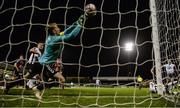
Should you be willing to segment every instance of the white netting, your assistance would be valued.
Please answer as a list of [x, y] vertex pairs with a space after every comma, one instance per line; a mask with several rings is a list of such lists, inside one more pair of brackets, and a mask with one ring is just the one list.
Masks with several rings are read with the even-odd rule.
[[[151, 17], [151, 12], [149, 0], [67, 0], [2, 0], [0, 3], [0, 17], [1, 21], [0, 32], [1, 39], [0, 44], [1, 81], [3, 86], [5, 79], [5, 74], [11, 74], [14, 62], [16, 61], [20, 54], [23, 54], [26, 60], [30, 59], [29, 49], [36, 45], [40, 41], [45, 41], [46, 37], [45, 27], [49, 22], [57, 22], [62, 30], [68, 27], [77, 20], [84, 10], [84, 6], [89, 3], [92, 3], [96, 5], [98, 11], [96, 16], [88, 19], [80, 34], [73, 40], [67, 43], [63, 43], [63, 52], [61, 55], [63, 63], [64, 69], [63, 73], [66, 78], [66, 84], [72, 86], [72, 90], [67, 87], [64, 92], [60, 89], [54, 88], [52, 93], [48, 90], [44, 92], [44, 98], [42, 101], [38, 101], [31, 92], [25, 89], [19, 89], [6, 95], [1, 94], [0, 107], [13, 106], [47, 106], [71, 106], [128, 106], [135, 107], [145, 103], [144, 107], [150, 107], [154, 105], [154, 101], [162, 99], [162, 97], [153, 97], [153, 94], [147, 93], [150, 81], [156, 82], [156, 77], [153, 50]], [[176, 72], [179, 72], [179, 63], [178, 59], [179, 54], [180, 26], [180, 4], [178, 0], [156, 0], [157, 18], [157, 22], [158, 29], [161, 59], [161, 65], [165, 64], [168, 59], [171, 59], [176, 66]], [[97, 91], [93, 92], [86, 90], [89, 86], [93, 89], [95, 84], [95, 79], [100, 79], [102, 88], [106, 89], [105, 93], [101, 88], [97, 87]], [[139, 75], [143, 78], [142, 88], [147, 88], [140, 91], [148, 94], [144, 96], [138, 93], [139, 89], [136, 89], [139, 85], [136, 80]], [[128, 42], [132, 42], [134, 46], [132, 51], [125, 51], [125, 44]], [[129, 95], [118, 90], [121, 86], [124, 91], [130, 91]], [[162, 105], [168, 106], [168, 101], [164, 100]], [[73, 86], [81, 88], [78, 91]], [[82, 99], [83, 100], [88, 102], [81, 103]], [[13, 105], [7, 105], [8, 101]], [[126, 87], [133, 88], [126, 90]], [[109, 89], [112, 93], [110, 96]], [[26, 103], [31, 102], [30, 105]], [[110, 89], [114, 87], [118, 88]], [[106, 101], [106, 99], [112, 101]], [[17, 105], [16, 103], [22, 103]], [[52, 105], [54, 103], [57, 105]], [[175, 106], [175, 104], [170, 104]]]
[[[180, 38], [180, 29], [179, 31], [180, 25], [180, 14], [179, 16], [180, 8], [179, 1], [177, 0], [166, 0], [164, 1], [158, 0], [155, 1], [156, 10], [157, 28], [159, 41], [159, 45], [160, 51], [159, 50], [160, 58], [158, 58], [160, 61], [161, 66], [162, 64], [162, 71], [161, 69], [163, 84], [166, 85], [166, 88], [177, 88], [175, 87], [179, 86], [179, 66], [180, 48], [179, 44]], [[172, 81], [167, 80], [168, 78], [166, 70], [164, 66], [167, 64], [169, 60], [175, 65], [174, 71], [175, 73], [175, 75], [173, 79], [170, 80]], [[174, 87], [170, 87], [172, 86], [172, 82], [174, 82]], [[177, 90], [178, 92], [180, 91], [178, 90]], [[173, 97], [172, 94], [171, 96]]]
[[180, 18], [179, 13], [179, 5], [178, 0], [168, 0], [166, 1], [157, 1], [157, 13], [158, 25], [160, 40], [161, 55], [162, 63], [166, 61], [168, 59], [172, 59], [174, 64], [178, 65], [179, 47], [180, 33], [179, 29], [180, 25], [179, 18]]

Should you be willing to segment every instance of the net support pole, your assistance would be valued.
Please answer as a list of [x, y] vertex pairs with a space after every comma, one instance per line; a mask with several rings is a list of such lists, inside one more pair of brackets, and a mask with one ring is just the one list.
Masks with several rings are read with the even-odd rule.
[[158, 27], [157, 20], [156, 7], [155, 0], [150, 0], [150, 5], [151, 15], [151, 19], [152, 25], [151, 23], [152, 29], [152, 36], [153, 46], [155, 61], [155, 71], [156, 75], [157, 89], [158, 94], [163, 95], [163, 90], [164, 86], [162, 82], [161, 66], [161, 62], [160, 51], [160, 46], [159, 42]]

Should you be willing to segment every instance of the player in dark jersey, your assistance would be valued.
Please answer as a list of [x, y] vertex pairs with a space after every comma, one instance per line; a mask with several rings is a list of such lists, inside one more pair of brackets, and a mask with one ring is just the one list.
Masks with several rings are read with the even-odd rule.
[[11, 88], [17, 85], [24, 85], [23, 73], [24, 73], [25, 60], [23, 56], [24, 55], [20, 55], [19, 59], [14, 63], [14, 69], [12, 75], [13, 73], [13, 76], [12, 81], [6, 81], [5, 85], [4, 86], [4, 92], [7, 94], [10, 88]]

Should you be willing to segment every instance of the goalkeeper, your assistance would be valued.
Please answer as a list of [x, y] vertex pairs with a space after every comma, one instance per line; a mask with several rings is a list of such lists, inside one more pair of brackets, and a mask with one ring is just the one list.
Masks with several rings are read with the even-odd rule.
[[[42, 75], [43, 75], [42, 79], [44, 83], [47, 83], [49, 78], [55, 78], [60, 83], [58, 84], [62, 84], [62, 76], [61, 72], [56, 72], [54, 68], [53, 67], [57, 59], [60, 55], [62, 51], [62, 47], [63, 47], [61, 42], [66, 42], [76, 37], [81, 30], [82, 27], [84, 23], [87, 18], [87, 16], [85, 15], [81, 15], [78, 20], [63, 32], [60, 32], [60, 29], [56, 23], [50, 23], [46, 29], [48, 33], [48, 36], [45, 43], [45, 49], [43, 55], [39, 57], [39, 61], [42, 66], [43, 64], [44, 69]], [[37, 98], [41, 99], [42, 96], [40, 92], [43, 88], [44, 90], [44, 85], [43, 83], [41, 84], [36, 86], [37, 94], [35, 94]], [[48, 86], [53, 86], [51, 85], [50, 85]]]

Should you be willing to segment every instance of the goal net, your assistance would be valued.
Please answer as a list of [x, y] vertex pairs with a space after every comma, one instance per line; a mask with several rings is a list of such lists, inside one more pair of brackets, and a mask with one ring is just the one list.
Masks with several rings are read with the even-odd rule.
[[[179, 94], [179, 81], [180, 35], [180, 5], [179, 0], [41, 0], [0, 0], [0, 17], [1, 21], [0, 32], [0, 83], [1, 89], [0, 107], [20, 106], [25, 107], [35, 107], [52, 106], [56, 107], [93, 106], [122, 107], [126, 106], [137, 107], [148, 107], [162, 105], [161, 107], [169, 107], [176, 106], [180, 99], [177, 98]], [[13, 77], [14, 65], [19, 58], [20, 55], [24, 55], [25, 65], [23, 68], [23, 74], [25, 74], [29, 71], [26, 66], [30, 56], [29, 50], [34, 47], [37, 46], [38, 42], [45, 42], [47, 35], [45, 28], [49, 23], [56, 22], [62, 31], [72, 25], [84, 12], [84, 7], [90, 3], [96, 4], [97, 12], [96, 16], [88, 18], [77, 37], [68, 42], [62, 42], [63, 47], [61, 55], [58, 56], [61, 57], [63, 68], [63, 75], [66, 79], [65, 86], [63, 90], [57, 86], [43, 91], [43, 99], [39, 100], [36, 98], [31, 90], [25, 88], [27, 81], [23, 81], [23, 82], [10, 89], [8, 93], [4, 95], [4, 85], [9, 82], [13, 82]], [[167, 86], [172, 89], [167, 89], [166, 86], [171, 82], [167, 82], [168, 77], [164, 67], [168, 60], [171, 60], [175, 67], [174, 83], [172, 87]], [[168, 94], [166, 99], [173, 100], [172, 104], [163, 98], [167, 90], [176, 94]], [[160, 96], [152, 93], [149, 89], [150, 83], [153, 83], [155, 88], [152, 92], [159, 92]], [[156, 103], [156, 100], [162, 104]]]
[[[156, 73], [157, 85], [159, 82], [159, 86], [162, 85], [163, 85], [165, 90], [164, 91], [169, 94], [170, 92], [173, 94], [177, 94], [175, 90], [173, 93], [173, 89], [175, 88], [178, 88], [179, 84], [179, 62], [180, 52], [179, 54], [180, 48], [179, 44], [180, 46], [179, 40], [180, 42], [180, 35], [179, 37], [180, 32], [179, 29], [180, 25], [180, 21], [179, 8], [180, 8], [179, 4], [180, 2], [177, 0], [167, 0], [163, 1], [157, 0], [151, 0], [151, 8], [152, 26], [153, 42], [155, 57], [155, 63], [157, 67], [156, 68]], [[174, 74], [173, 76], [169, 75], [168, 74], [166, 63], [167, 65], [170, 60], [174, 66]], [[159, 94], [163, 94], [163, 90], [159, 90]]]
[[176, 63], [177, 73], [179, 69], [178, 65], [180, 63], [178, 62], [179, 58], [179, 42], [180, 38], [179, 34], [180, 34], [179, 28], [180, 24], [179, 19], [180, 18], [179, 13], [179, 2], [176, 0], [159, 1], [157, 0], [156, 3], [157, 22], [157, 25], [160, 44], [160, 51], [161, 63], [164, 64], [168, 59], [172, 60], [172, 61], [175, 65]]

